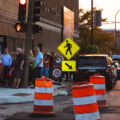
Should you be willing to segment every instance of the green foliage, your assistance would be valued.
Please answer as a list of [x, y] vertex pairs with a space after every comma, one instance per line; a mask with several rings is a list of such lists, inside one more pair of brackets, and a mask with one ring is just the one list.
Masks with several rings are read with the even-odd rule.
[[[79, 10], [80, 14], [79, 23], [80, 39], [81, 45], [80, 44], [81, 48], [81, 49], [80, 53], [83, 54], [87, 54], [85, 53], [89, 51], [87, 51], [88, 49], [89, 44], [90, 46], [91, 36], [91, 11], [86, 11], [86, 12], [82, 9]], [[114, 53], [117, 52], [118, 48], [117, 50], [115, 46], [114, 36], [113, 34], [103, 31], [102, 29], [98, 27], [94, 27], [94, 28], [93, 32], [94, 30], [93, 40], [95, 45], [99, 47], [99, 52], [105, 54], [110, 54], [108, 53], [112, 50]], [[106, 21], [106, 19], [102, 19], [102, 21]], [[96, 8], [93, 9], [96, 10]]]
[[88, 45], [86, 51], [87, 54], [98, 54], [99, 52], [99, 47], [95, 45]]
[[94, 41], [95, 45], [99, 46], [100, 50], [100, 53], [110, 54], [109, 53], [112, 48], [116, 48], [113, 46], [115, 45], [114, 38], [113, 34], [108, 33], [103, 31], [94, 31]]

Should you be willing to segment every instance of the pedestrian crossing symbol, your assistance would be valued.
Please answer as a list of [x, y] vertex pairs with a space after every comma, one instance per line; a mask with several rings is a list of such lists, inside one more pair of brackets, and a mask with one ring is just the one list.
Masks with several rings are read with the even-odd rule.
[[57, 49], [69, 60], [80, 50], [80, 47], [69, 37], [67, 38], [59, 45]]
[[67, 71], [70, 72], [75, 72], [76, 70], [76, 61], [71, 60], [73, 61], [63, 60], [62, 63], [62, 71], [67, 72]]

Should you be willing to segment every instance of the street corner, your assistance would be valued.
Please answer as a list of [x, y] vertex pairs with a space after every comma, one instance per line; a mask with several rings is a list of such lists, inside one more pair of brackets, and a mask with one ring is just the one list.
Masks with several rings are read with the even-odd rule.
[[0, 104], [8, 104], [15, 103], [13, 104], [17, 103], [32, 102], [34, 101], [34, 89], [19, 89], [5, 88], [0, 88]]

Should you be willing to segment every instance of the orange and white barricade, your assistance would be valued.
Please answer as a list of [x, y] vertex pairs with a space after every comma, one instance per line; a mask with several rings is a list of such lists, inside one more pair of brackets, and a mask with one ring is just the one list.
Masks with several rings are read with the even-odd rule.
[[95, 75], [90, 77], [90, 83], [93, 83], [94, 84], [94, 88], [96, 93], [96, 97], [98, 105], [99, 108], [106, 107], [107, 107], [106, 97], [107, 99], [105, 84], [105, 77], [100, 75], [101, 74], [95, 74]]
[[100, 120], [100, 117], [98, 108], [96, 100], [95, 91], [93, 86], [94, 85], [89, 83], [85, 84], [80, 84], [79, 82], [78, 86], [76, 83], [73, 87], [72, 85], [72, 92], [73, 102], [74, 106], [73, 106], [75, 118], [75, 120]]
[[32, 114], [38, 114], [36, 115], [41, 114], [46, 115], [50, 115], [54, 114], [53, 109], [53, 89], [52, 80], [44, 77], [40, 78], [37, 78], [35, 82], [35, 87], [34, 102], [34, 110]]

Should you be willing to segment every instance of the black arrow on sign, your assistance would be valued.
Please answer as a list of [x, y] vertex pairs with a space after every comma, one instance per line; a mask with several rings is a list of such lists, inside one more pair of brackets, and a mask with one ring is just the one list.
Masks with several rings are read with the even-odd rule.
[[69, 64], [65, 63], [66, 66], [70, 68], [68, 69], [72, 69], [72, 65], [71, 67]]

